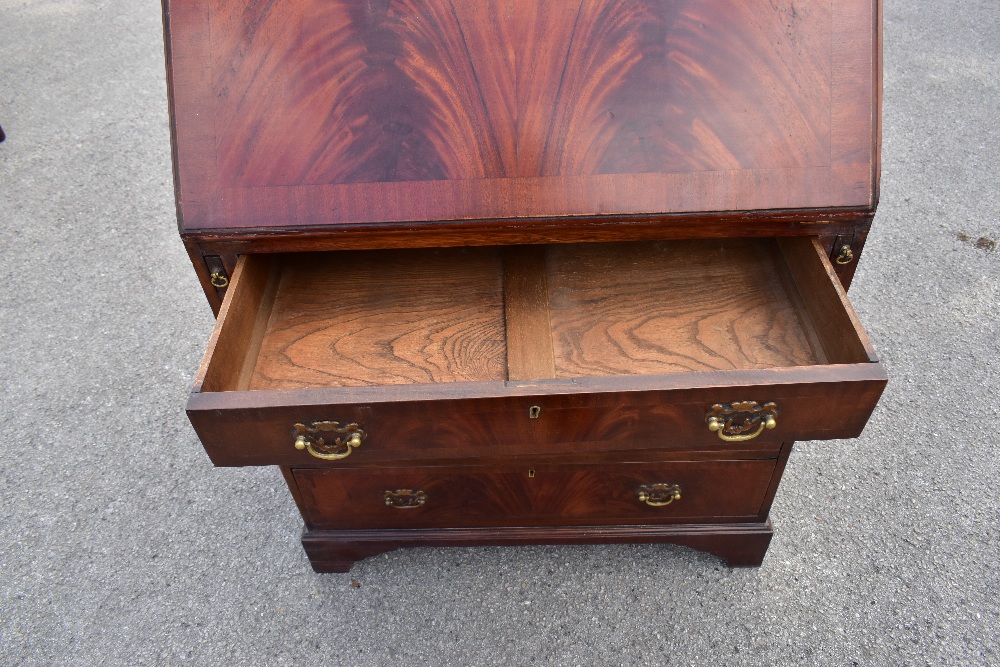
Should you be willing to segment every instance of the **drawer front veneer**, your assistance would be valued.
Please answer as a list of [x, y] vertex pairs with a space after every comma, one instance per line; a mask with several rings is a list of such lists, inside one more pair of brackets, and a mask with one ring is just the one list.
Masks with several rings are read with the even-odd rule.
[[299, 492], [302, 513], [310, 529], [409, 528], [495, 526], [597, 525], [604, 523], [651, 524], [697, 520], [706, 521], [758, 520], [776, 464], [775, 459], [734, 461], [692, 461], [588, 465], [570, 464], [392, 468], [294, 469], [292, 473]]
[[[732, 446], [710, 430], [706, 420], [712, 406], [747, 399], [777, 404], [776, 425], [741, 446], [766, 452], [782, 441], [856, 437], [862, 431], [884, 385], [879, 364], [854, 366], [760, 371], [745, 374], [746, 384], [734, 383], [730, 374], [714, 373], [627, 379], [637, 387], [625, 392], [612, 378], [593, 378], [563, 387], [518, 386], [504, 383], [429, 387], [425, 400], [395, 400], [370, 388], [353, 389], [354, 402], [323, 401], [324, 391], [197, 394], [189, 405], [189, 416], [210, 457], [218, 465], [340, 465], [340, 461], [323, 461], [296, 447], [296, 425], [328, 421], [359, 425], [367, 436], [349, 456], [356, 463], [422, 460], [645, 449], [720, 452]], [[472, 393], [473, 388], [486, 395], [453, 399], [446, 390], [460, 388]], [[662, 385], [703, 383], [708, 386], [651, 389], [658, 380]], [[406, 387], [400, 394], [417, 394], [416, 387]], [[532, 417], [532, 407], [540, 407], [537, 417]]]

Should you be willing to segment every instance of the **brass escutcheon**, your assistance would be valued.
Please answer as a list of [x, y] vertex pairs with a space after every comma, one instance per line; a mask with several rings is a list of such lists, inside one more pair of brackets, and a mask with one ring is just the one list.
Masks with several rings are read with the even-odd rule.
[[666, 483], [656, 483], [652, 484], [643, 484], [638, 489], [638, 497], [639, 501], [653, 507], [661, 507], [666, 506], [681, 498], [681, 490], [679, 485]]
[[853, 252], [849, 245], [845, 244], [841, 246], [840, 251], [835, 260], [837, 264], [842, 265], [849, 264], [854, 258]]
[[729, 404], [716, 404], [711, 406], [705, 420], [710, 431], [715, 432], [721, 440], [728, 442], [742, 442], [750, 440], [756, 437], [765, 429], [774, 429], [776, 425], [777, 407], [773, 401], [761, 405], [754, 401], [740, 401]]
[[219, 289], [226, 288], [229, 284], [229, 280], [227, 276], [220, 272], [216, 271], [211, 274], [210, 281], [213, 286]]
[[421, 507], [426, 503], [427, 497], [426, 493], [421, 490], [398, 489], [394, 491], [388, 490], [384, 491], [384, 501], [386, 506], [401, 509], [409, 509]]
[[[305, 450], [314, 457], [324, 460], [339, 460], [348, 457], [356, 447], [360, 446], [362, 442], [367, 436], [366, 432], [356, 423], [352, 423], [342, 426], [337, 421], [320, 421], [307, 425], [298, 422], [293, 426], [294, 445], [297, 450]], [[335, 434], [330, 442], [319, 433], [330, 433]]]

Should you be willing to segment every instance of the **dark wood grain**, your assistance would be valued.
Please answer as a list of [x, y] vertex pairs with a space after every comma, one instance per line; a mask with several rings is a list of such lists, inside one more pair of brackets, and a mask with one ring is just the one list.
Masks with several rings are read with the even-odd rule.
[[[553, 525], [644, 524], [665, 522], [757, 519], [775, 466], [775, 460], [742, 460], [600, 465], [552, 465], [437, 468], [408, 467], [404, 468], [295, 470], [294, 475], [302, 497], [302, 512], [309, 529], [337, 529]], [[678, 484], [681, 488], [681, 498], [664, 507], [651, 507], [638, 499], [639, 486], [652, 483]], [[385, 505], [383, 493], [400, 489], [425, 492], [424, 506], [403, 509]]]
[[[725, 560], [730, 567], [760, 566], [774, 532], [770, 521], [760, 523], [676, 524], [621, 526], [530, 527], [352, 530], [348, 531], [307, 531], [301, 541], [316, 572], [347, 572], [357, 560], [401, 548], [416, 547], [442, 547], [608, 544], [628, 543], [643, 544], [670, 544], [683, 546], [713, 554]], [[653, 560], [664, 555], [662, 551], [650, 549], [643, 556]]]
[[360, 224], [379, 222], [528, 219], [545, 217], [694, 214], [741, 210], [846, 208], [862, 217], [874, 208], [877, 99], [872, 81], [879, 55], [874, 4], [869, 0], [780, 2], [764, 11], [736, 0], [575, 0], [560, 3], [507, 0], [480, 3], [328, 0], [276, 3], [203, 0], [165, 3], [178, 196], [184, 231], [324, 225], [347, 232]]
[[[248, 228], [185, 233], [184, 238], [202, 249], [203, 254], [298, 252], [390, 248], [474, 246], [583, 242], [595, 242], [710, 238], [849, 235], [862, 224], [858, 211], [850, 209], [736, 211], [655, 216], [643, 215], [616, 216], [612, 218], [584, 215], [554, 219], [537, 217], [526, 220], [457, 221], [419, 221], [404, 223], [360, 223], [353, 225], [350, 234], [320, 225], [280, 228]], [[863, 221], [870, 225], [872, 216], [870, 212]]]
[[[219, 68], [220, 170], [230, 185], [257, 186], [385, 182], [785, 168], [829, 165], [830, 45], [818, 46], [831, 29], [830, 6], [819, 1], [763, 13], [731, 0], [585, 0], [545, 4], [530, 0], [476, 3], [391, 1], [372, 3], [340, 1], [251, 4], [238, 14], [229, 0], [213, 2], [213, 45], [226, 69]], [[767, 79], [783, 82], [781, 89], [760, 86]], [[749, 74], [759, 85], [746, 85]]]
[[[449, 383], [434, 385], [399, 385], [388, 387], [347, 387], [319, 390], [193, 393], [188, 403], [188, 416], [214, 464], [226, 466], [261, 465], [327, 465], [293, 446], [292, 424], [324, 420], [359, 423], [369, 432], [363, 446], [350, 456], [361, 462], [419, 461], [496, 456], [646, 449], [682, 450], [716, 450], [726, 445], [705, 426], [706, 411], [715, 403], [742, 400], [775, 401], [779, 406], [778, 427], [763, 433], [753, 442], [765, 448], [779, 441], [858, 437], [884, 389], [886, 378], [882, 365], [869, 363], [744, 371], [727, 371], [649, 376], [612, 376], [525, 383]], [[539, 419], [529, 418], [530, 406], [542, 407]]]

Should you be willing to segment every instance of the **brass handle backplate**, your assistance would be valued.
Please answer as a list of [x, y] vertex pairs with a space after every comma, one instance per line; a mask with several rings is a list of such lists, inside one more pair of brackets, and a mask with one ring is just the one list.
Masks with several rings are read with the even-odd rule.
[[658, 483], [654, 484], [643, 484], [638, 489], [638, 497], [639, 501], [653, 507], [661, 507], [666, 506], [681, 498], [681, 490], [678, 484]]
[[[305, 450], [314, 457], [324, 460], [340, 460], [350, 455], [354, 449], [361, 445], [367, 434], [357, 423], [352, 423], [342, 426], [337, 421], [321, 421], [307, 425], [300, 423], [294, 425], [294, 447], [299, 450]], [[321, 433], [329, 433], [333, 436], [322, 437]]]
[[401, 509], [409, 509], [421, 507], [426, 503], [427, 497], [426, 492], [419, 490], [400, 489], [393, 491], [387, 489], [384, 493], [384, 501], [386, 506]]
[[728, 442], [742, 442], [750, 440], [756, 437], [765, 429], [772, 429], [776, 427], [777, 407], [774, 402], [769, 402], [762, 405], [754, 401], [741, 401], [728, 404], [716, 404], [711, 406], [705, 418], [709, 430], [716, 433], [721, 440]]

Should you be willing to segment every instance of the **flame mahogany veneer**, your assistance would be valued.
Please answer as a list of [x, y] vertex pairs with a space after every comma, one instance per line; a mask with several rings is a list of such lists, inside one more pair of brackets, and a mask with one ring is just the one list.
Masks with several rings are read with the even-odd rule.
[[[773, 533], [767, 515], [794, 440], [859, 436], [887, 380], [846, 295], [877, 205], [880, 167], [881, 9], [878, 0], [489, 0], [474, 3], [449, 0], [163, 0], [176, 196], [181, 235], [218, 321], [188, 405], [190, 419], [216, 465], [280, 465], [307, 525], [303, 545], [317, 571], [345, 571], [357, 559], [399, 547], [634, 542], [679, 544], [716, 553], [733, 565], [759, 565]], [[760, 435], [747, 441], [722, 441], [709, 418], [712, 409], [733, 411]], [[338, 461], [316, 458], [310, 451], [350, 453]]]

